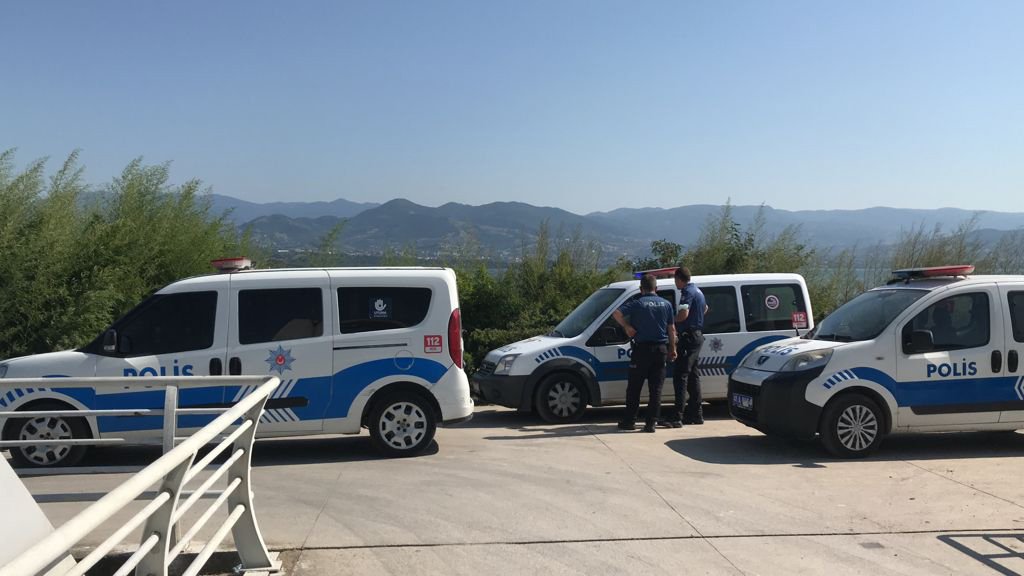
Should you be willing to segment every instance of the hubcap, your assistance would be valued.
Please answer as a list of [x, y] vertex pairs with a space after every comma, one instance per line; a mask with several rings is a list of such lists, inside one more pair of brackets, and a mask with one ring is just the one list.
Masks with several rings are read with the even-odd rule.
[[[22, 426], [19, 436], [19, 440], [32, 440], [41, 441], [59, 439], [72, 439], [73, 435], [68, 423], [62, 418], [45, 416], [31, 419]], [[22, 454], [32, 463], [39, 466], [52, 465], [64, 459], [71, 450], [71, 446], [60, 444], [37, 444], [21, 448]]]
[[423, 410], [415, 404], [408, 402], [398, 402], [388, 407], [383, 413], [378, 424], [382, 438], [393, 448], [404, 450], [416, 447], [424, 438], [426, 434], [428, 421], [427, 417]]
[[551, 388], [548, 395], [548, 406], [553, 414], [564, 418], [570, 416], [579, 410], [581, 402], [581, 396], [579, 388], [573, 382], [557, 382]]
[[862, 405], [854, 405], [845, 409], [838, 419], [837, 426], [837, 432], [840, 442], [848, 449], [854, 451], [862, 451], [869, 447], [874, 441], [878, 434], [878, 421], [871, 409]]

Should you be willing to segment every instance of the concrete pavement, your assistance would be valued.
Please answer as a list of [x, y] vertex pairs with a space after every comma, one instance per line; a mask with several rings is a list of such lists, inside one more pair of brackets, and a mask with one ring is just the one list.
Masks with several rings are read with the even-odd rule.
[[[773, 440], [730, 420], [722, 409], [712, 410], [707, 425], [647, 434], [617, 432], [618, 409], [593, 410], [581, 424], [552, 426], [507, 410], [481, 406], [475, 419], [462, 427], [439, 430], [436, 449], [421, 457], [397, 460], [379, 459], [372, 451], [366, 436], [262, 441], [253, 457], [257, 512], [268, 546], [281, 551], [290, 574], [606, 574], [674, 572], [701, 574], [780, 574], [829, 572], [839, 574], [1024, 573], [1024, 478], [1024, 434], [948, 434], [888, 438], [877, 456], [863, 461], [832, 461], [818, 446]], [[53, 494], [100, 492], [120, 477], [111, 476], [31, 478], [26, 482], [56, 524], [83, 504], [59, 501]], [[153, 451], [108, 449], [95, 456], [93, 464], [120, 464], [151, 459]]]

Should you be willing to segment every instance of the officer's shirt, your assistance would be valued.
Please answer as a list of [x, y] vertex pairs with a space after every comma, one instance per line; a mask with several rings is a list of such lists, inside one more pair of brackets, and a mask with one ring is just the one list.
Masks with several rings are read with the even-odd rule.
[[703, 293], [692, 283], [688, 283], [685, 289], [682, 290], [680, 296], [680, 305], [688, 305], [689, 313], [687, 319], [680, 323], [676, 323], [677, 331], [696, 330], [703, 330], [704, 314], [706, 303]]
[[619, 311], [625, 316], [629, 316], [629, 322], [637, 332], [634, 339], [638, 342], [668, 343], [668, 327], [672, 322], [674, 316], [672, 304], [663, 298], [652, 293], [627, 302], [620, 306]]

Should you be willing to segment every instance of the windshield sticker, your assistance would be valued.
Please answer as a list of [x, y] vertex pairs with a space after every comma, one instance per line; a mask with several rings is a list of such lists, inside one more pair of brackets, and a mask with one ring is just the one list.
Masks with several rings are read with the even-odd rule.
[[765, 306], [770, 310], [774, 310], [778, 309], [780, 305], [780, 301], [777, 295], [768, 295], [765, 299]]

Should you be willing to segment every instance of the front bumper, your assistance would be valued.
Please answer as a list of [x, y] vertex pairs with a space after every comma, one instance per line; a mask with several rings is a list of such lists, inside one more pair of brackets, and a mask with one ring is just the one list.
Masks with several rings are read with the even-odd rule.
[[[728, 398], [730, 413], [734, 419], [765, 433], [782, 435], [802, 439], [813, 439], [817, 433], [822, 408], [805, 400], [806, 386], [822, 373], [823, 367], [800, 372], [776, 373], [764, 379], [760, 385], [748, 384], [730, 376], [728, 387]], [[744, 409], [737, 406], [734, 400], [734, 393], [753, 397], [753, 406], [749, 409]]]
[[486, 402], [516, 409], [530, 409], [530, 402], [524, 398], [524, 392], [528, 385], [529, 375], [516, 376], [484, 374], [478, 373], [474, 374], [471, 380], [471, 392]]

